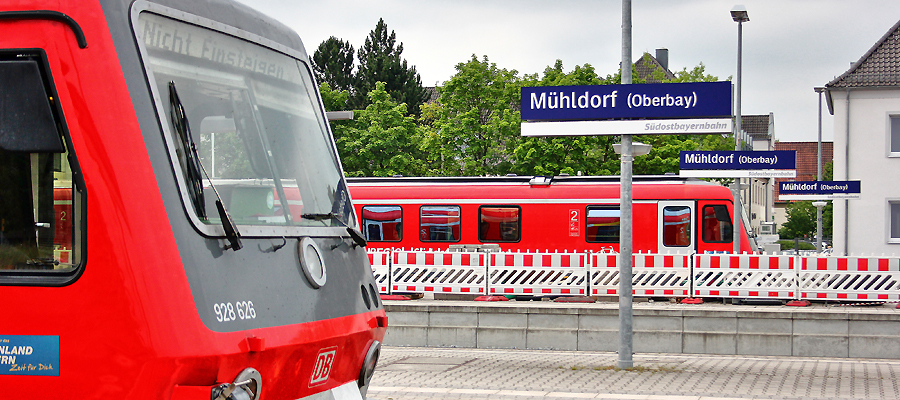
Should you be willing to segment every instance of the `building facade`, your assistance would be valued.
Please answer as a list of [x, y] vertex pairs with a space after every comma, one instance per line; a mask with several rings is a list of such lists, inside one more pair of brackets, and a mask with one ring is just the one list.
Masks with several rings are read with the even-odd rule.
[[834, 180], [861, 180], [861, 199], [834, 200], [834, 248], [836, 254], [855, 255], [900, 255], [900, 153], [900, 20], [879, 41], [844, 73], [825, 85], [829, 112], [834, 116]]

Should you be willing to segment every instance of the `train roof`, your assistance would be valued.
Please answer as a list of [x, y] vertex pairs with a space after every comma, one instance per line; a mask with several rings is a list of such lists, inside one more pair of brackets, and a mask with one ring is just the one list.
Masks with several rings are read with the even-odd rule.
[[[571, 176], [567, 175], [551, 176], [508, 175], [503, 176], [453, 177], [405, 177], [401, 176], [387, 177], [347, 177], [347, 183], [357, 185], [428, 185], [461, 184], [523, 184], [527, 183], [534, 186], [547, 186], [555, 184], [577, 183], [590, 184], [613, 184], [618, 185], [621, 177], [617, 175], [603, 176]], [[636, 183], [658, 183], [706, 185], [721, 186], [714, 183], [700, 180], [696, 178], [687, 178], [674, 175], [634, 175], [632, 181]]]

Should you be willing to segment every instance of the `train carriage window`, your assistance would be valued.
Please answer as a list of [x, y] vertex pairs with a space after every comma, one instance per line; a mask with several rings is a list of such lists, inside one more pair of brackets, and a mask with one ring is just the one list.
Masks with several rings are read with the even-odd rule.
[[[236, 37], [147, 12], [141, 12], [137, 29], [145, 65], [154, 81], [153, 85], [160, 117], [168, 129], [166, 140], [186, 208], [208, 234], [221, 223], [215, 204], [214, 188], [236, 224], [256, 226], [242, 231], [259, 235], [276, 234], [275, 227], [303, 226], [320, 227], [349, 225], [352, 217], [338, 161], [308, 66], [296, 58]], [[185, 109], [183, 120], [172, 113], [180, 108]]]
[[687, 206], [666, 206], [663, 210], [663, 245], [672, 247], [687, 246], [691, 246], [691, 208]]
[[399, 206], [362, 206], [362, 219], [363, 231], [367, 241], [374, 241], [372, 242], [385, 241], [398, 242], [402, 240], [402, 208]]
[[619, 243], [620, 239], [620, 220], [621, 212], [618, 207], [606, 206], [587, 206], [587, 212], [585, 238], [587, 242], [598, 243]]
[[521, 209], [517, 206], [482, 206], [479, 210], [479, 240], [482, 242], [518, 242], [521, 238], [521, 222], [520, 217]]
[[[8, 283], [62, 284], [70, 280], [80, 261], [82, 234], [75, 228], [81, 226], [81, 197], [75, 189], [70, 158], [62, 139], [66, 129], [46, 62], [46, 57], [42, 50], [0, 51], [0, 281]], [[36, 280], [30, 278], [27, 273], [48, 273]]]
[[420, 209], [419, 231], [420, 241], [425, 242], [459, 242], [461, 235], [461, 212], [459, 206], [451, 205], [446, 206], [422, 206]]
[[733, 225], [726, 205], [708, 205], [703, 207], [702, 232], [702, 238], [704, 242], [711, 243], [731, 243], [733, 239]]

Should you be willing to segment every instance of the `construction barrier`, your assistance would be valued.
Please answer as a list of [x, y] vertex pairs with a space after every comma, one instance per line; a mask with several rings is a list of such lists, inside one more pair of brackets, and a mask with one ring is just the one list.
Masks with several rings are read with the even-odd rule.
[[800, 270], [798, 279], [800, 299], [814, 300], [819, 299], [857, 301], [887, 301], [900, 300], [900, 258], [827, 257], [800, 257]]
[[692, 273], [692, 292], [694, 297], [748, 298], [797, 299], [797, 274], [794, 268], [795, 260], [793, 256], [770, 255], [696, 254], [694, 258]]
[[[632, 279], [633, 295], [644, 297], [705, 297], [755, 299], [864, 301], [874, 302], [900, 301], [900, 258], [830, 257], [804, 257], [783, 255], [719, 254], [672, 255], [637, 254], [633, 256]], [[619, 254], [611, 253], [486, 252], [374, 250], [369, 252], [369, 259], [379, 291], [383, 294], [436, 292], [441, 293], [489, 295], [619, 296]]]
[[488, 267], [488, 292], [492, 295], [508, 294], [523, 295], [574, 295], [585, 296], [588, 290], [587, 277], [586, 253], [513, 253], [501, 252], [490, 254], [490, 261]]
[[[635, 254], [633, 258], [632, 269], [632, 290], [634, 295], [650, 297], [686, 297], [690, 295], [691, 260], [689, 255]], [[590, 283], [590, 295], [600, 296], [607, 295], [617, 296], [619, 292], [619, 271], [618, 266], [619, 254], [591, 254]]]
[[391, 251], [368, 251], [368, 256], [374, 278], [380, 294], [390, 294], [390, 267]]
[[454, 294], [486, 294], [486, 253], [476, 252], [418, 251], [401, 251], [393, 251], [391, 270], [391, 293], [406, 292], [420, 293], [435, 292]]

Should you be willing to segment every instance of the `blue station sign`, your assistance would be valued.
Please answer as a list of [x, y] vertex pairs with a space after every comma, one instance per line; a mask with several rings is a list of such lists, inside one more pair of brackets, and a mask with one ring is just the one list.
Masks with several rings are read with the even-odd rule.
[[861, 192], [861, 181], [792, 181], [788, 182], [779, 182], [779, 200], [818, 200], [841, 199], [858, 199]]
[[661, 119], [731, 117], [731, 82], [673, 83], [616, 85], [521, 87], [521, 120], [526, 121], [580, 121], [618, 119]]
[[791, 178], [796, 176], [796, 151], [681, 151], [680, 156], [680, 176], [717, 178], [732, 177], [738, 178], [743, 177], [762, 177]]

